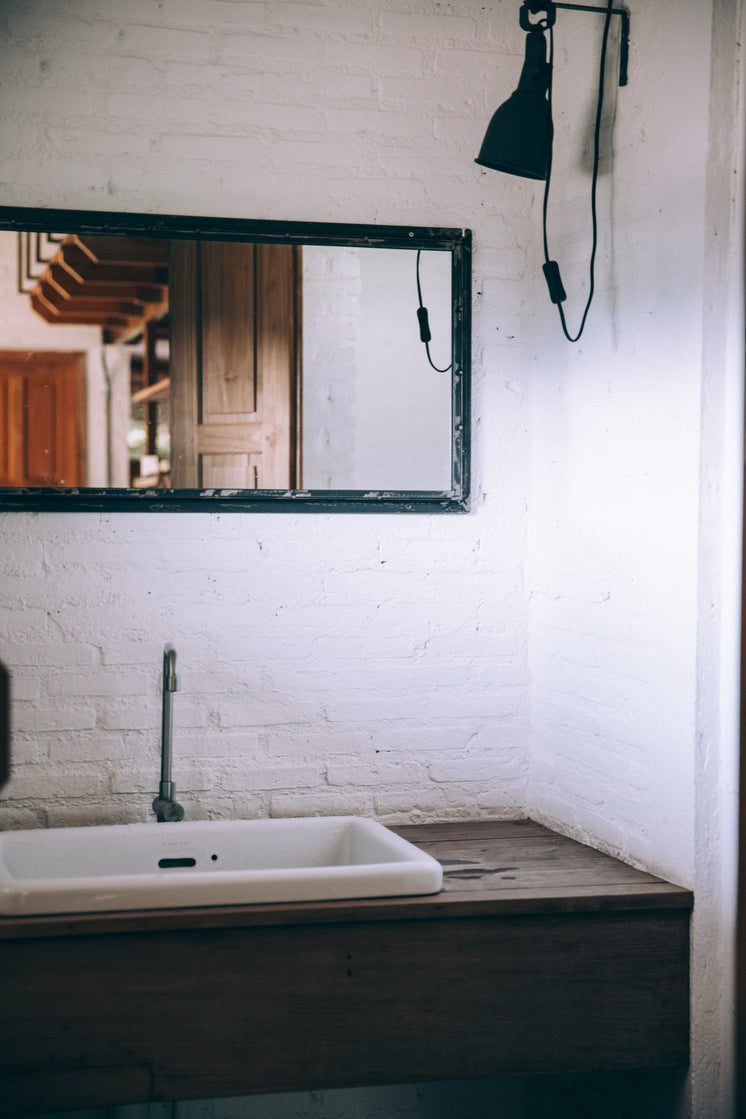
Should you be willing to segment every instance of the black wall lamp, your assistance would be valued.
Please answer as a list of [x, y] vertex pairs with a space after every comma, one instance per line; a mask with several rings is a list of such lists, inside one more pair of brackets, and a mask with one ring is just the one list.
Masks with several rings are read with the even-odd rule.
[[[572, 343], [581, 337], [594, 292], [594, 271], [597, 240], [596, 189], [597, 184], [605, 67], [611, 16], [621, 17], [619, 86], [627, 85], [630, 22], [627, 10], [613, 7], [613, 0], [603, 8], [541, 0], [524, 0], [519, 13], [520, 26], [526, 33], [525, 58], [517, 89], [495, 112], [490, 122], [476, 163], [488, 168], [545, 182], [543, 213], [544, 271], [552, 302], [557, 305], [564, 335]], [[557, 9], [605, 14], [599, 72], [599, 86], [594, 135], [594, 151], [591, 202], [593, 240], [591, 253], [589, 294], [578, 332], [573, 338], [568, 331], [562, 304], [566, 298], [557, 262], [549, 258], [547, 230], [547, 212], [552, 160], [553, 131], [552, 110], [553, 30]], [[549, 31], [549, 58], [547, 58], [546, 31]], [[530, 15], [543, 17], [532, 23]]]

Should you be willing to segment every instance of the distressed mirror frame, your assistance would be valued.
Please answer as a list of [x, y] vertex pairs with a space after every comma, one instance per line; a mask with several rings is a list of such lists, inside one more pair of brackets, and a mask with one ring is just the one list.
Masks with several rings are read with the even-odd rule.
[[124, 489], [35, 487], [0, 488], [0, 511], [107, 512], [273, 512], [450, 513], [469, 511], [470, 463], [471, 259], [471, 231], [467, 229], [298, 222], [11, 207], [0, 207], [0, 229], [19, 232], [44, 232], [202, 240], [371, 248], [439, 250], [451, 252], [452, 309], [451, 428], [451, 487], [444, 491], [368, 490], [322, 490]]

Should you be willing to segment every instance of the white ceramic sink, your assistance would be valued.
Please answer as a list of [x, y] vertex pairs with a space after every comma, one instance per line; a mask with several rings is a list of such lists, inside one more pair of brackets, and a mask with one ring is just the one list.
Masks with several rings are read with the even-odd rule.
[[339, 899], [436, 893], [442, 886], [442, 869], [438, 861], [375, 821], [357, 817], [314, 817], [310, 818], [139, 824], [6, 832], [0, 833], [0, 916]]

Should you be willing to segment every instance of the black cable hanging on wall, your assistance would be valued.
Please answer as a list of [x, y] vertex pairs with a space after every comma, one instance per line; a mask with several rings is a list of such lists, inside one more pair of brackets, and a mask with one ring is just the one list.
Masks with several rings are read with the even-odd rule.
[[[605, 73], [611, 15], [621, 16], [619, 86], [626, 85], [629, 44], [629, 15], [625, 9], [614, 8], [611, 0], [603, 7], [556, 3], [551, 0], [525, 0], [519, 12], [520, 27], [526, 32], [525, 60], [517, 89], [493, 115], [476, 162], [482, 166], [533, 179], [546, 180], [543, 205], [544, 272], [552, 302], [557, 305], [564, 335], [571, 342], [576, 342], [582, 334], [595, 290], [595, 262], [598, 238], [596, 202]], [[566, 297], [557, 262], [551, 259], [548, 250], [547, 217], [553, 145], [552, 88], [554, 44], [553, 29], [557, 9], [562, 9], [605, 14], [599, 70], [599, 85], [594, 132], [594, 150], [591, 195], [592, 242], [589, 269], [590, 279], [589, 294], [578, 332], [574, 337], [569, 333], [562, 304]], [[550, 56], [547, 62], [545, 31], [550, 34]], [[532, 23], [528, 17], [544, 13], [543, 18]]]
[[[594, 148], [591, 193], [592, 246], [589, 263], [589, 293], [578, 331], [574, 337], [569, 333], [562, 303], [566, 298], [557, 261], [550, 259], [548, 246], [547, 215], [551, 176], [552, 155], [550, 147], [549, 163], [543, 199], [543, 242], [545, 262], [543, 268], [551, 300], [557, 307], [563, 332], [569, 342], [577, 342], [582, 335], [595, 290], [595, 262], [598, 240], [597, 201], [597, 185], [600, 157], [600, 139], [603, 108], [603, 96], [609, 32], [613, 5], [613, 0], [609, 0], [603, 31], [599, 70], [599, 84], [594, 131]], [[552, 112], [554, 38], [553, 25], [549, 26], [549, 66], [548, 101], [550, 117]]]

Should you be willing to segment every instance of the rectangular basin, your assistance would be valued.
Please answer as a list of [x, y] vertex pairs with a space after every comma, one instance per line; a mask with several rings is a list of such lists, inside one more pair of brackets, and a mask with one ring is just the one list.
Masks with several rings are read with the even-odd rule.
[[351, 816], [237, 821], [199, 821], [48, 829], [0, 833], [0, 916], [68, 913], [380, 897], [436, 893], [442, 886], [442, 868], [436, 860], [374, 820]]

